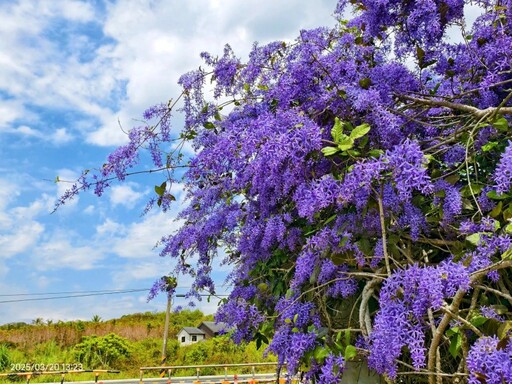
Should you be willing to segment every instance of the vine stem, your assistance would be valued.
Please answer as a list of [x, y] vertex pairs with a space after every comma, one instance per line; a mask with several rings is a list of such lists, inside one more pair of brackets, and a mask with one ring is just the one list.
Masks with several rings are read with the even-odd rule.
[[463, 104], [456, 103], [444, 100], [437, 100], [420, 98], [406, 95], [401, 95], [402, 98], [419, 104], [431, 106], [445, 107], [453, 110], [457, 110], [462, 112], [466, 112], [471, 114], [478, 118], [487, 117], [497, 112], [498, 111], [502, 114], [512, 114], [512, 107], [503, 107], [499, 108], [495, 107], [490, 107], [485, 109], [481, 109], [471, 106]]
[[[381, 233], [383, 246], [383, 250], [386, 269], [388, 276], [391, 276], [391, 271], [388, 252], [387, 247], [387, 236], [385, 226], [385, 216], [383, 206], [382, 197], [382, 193], [379, 193], [378, 195], [377, 193], [377, 199], [379, 211], [379, 215], [381, 228]], [[382, 188], [381, 187], [381, 192], [382, 192]]]

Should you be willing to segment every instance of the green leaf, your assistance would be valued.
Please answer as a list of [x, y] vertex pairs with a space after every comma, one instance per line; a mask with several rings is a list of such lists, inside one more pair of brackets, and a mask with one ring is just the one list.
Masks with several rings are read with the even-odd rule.
[[459, 180], [460, 179], [460, 175], [456, 174], [454, 174], [445, 178], [445, 182], [446, 181], [452, 185], [455, 185]]
[[333, 220], [337, 218], [337, 214], [334, 214], [324, 221], [324, 225], [326, 225], [333, 221]]
[[359, 79], [359, 83], [360, 87], [366, 90], [370, 87], [372, 83], [370, 78], [367, 77], [360, 80]]
[[425, 51], [418, 45], [416, 45], [416, 53], [418, 61], [420, 67], [421, 69], [424, 61], [425, 55]]
[[343, 124], [338, 117], [335, 117], [335, 121], [332, 129], [331, 130], [331, 134], [334, 141], [334, 142], [338, 143], [341, 139], [343, 132]]
[[263, 282], [259, 284], [258, 285], [257, 287], [259, 291], [263, 293], [267, 291], [268, 289], [268, 285], [265, 283]]
[[446, 335], [449, 337], [454, 335], [458, 333], [460, 333], [460, 331], [459, 327], [455, 327], [451, 328], [446, 331]]
[[243, 87], [244, 91], [249, 92], [250, 90], [250, 84], [246, 83], [243, 85]]
[[485, 317], [480, 315], [477, 315], [472, 318], [471, 317], [470, 323], [476, 327], [479, 327], [489, 320], [489, 319]]
[[259, 84], [257, 87], [259, 89], [265, 91], [266, 91], [270, 88], [268, 86], [263, 84]]
[[343, 151], [344, 151], [348, 150], [352, 148], [354, 144], [354, 140], [350, 137], [346, 139], [340, 142], [339, 141], [338, 148]]
[[504, 228], [504, 231], [508, 234], [512, 233], [512, 223], [507, 224]]
[[165, 192], [167, 183], [165, 181], [159, 186], [155, 186], [154, 189], [157, 195], [159, 196], [163, 196]]
[[428, 92], [432, 95], [436, 95], [439, 88], [441, 84], [441, 82], [439, 82], [434, 86], [435, 87]]
[[462, 343], [462, 336], [460, 333], [456, 333], [453, 337], [450, 338], [451, 343], [450, 341], [449, 353], [455, 358], [458, 356], [461, 349]]
[[508, 122], [504, 117], [500, 117], [491, 123], [493, 127], [494, 127], [500, 131], [507, 131], [508, 129]]
[[214, 115], [215, 120], [217, 121], [221, 121], [222, 119], [222, 117], [218, 111], [216, 111]]
[[[509, 249], [502, 254], [501, 257], [502, 260], [507, 260], [512, 258], [512, 248], [510, 249]], [[510, 223], [509, 225], [511, 225]]]
[[509, 221], [512, 219], [512, 205], [509, 205], [508, 208], [503, 211], [503, 219]]
[[355, 346], [351, 345], [347, 345], [345, 349], [344, 358], [347, 361], [353, 359], [356, 355], [357, 357], [357, 350]]
[[481, 148], [483, 152], [487, 152], [491, 150], [497, 146], [499, 142], [491, 141], [482, 146]]
[[211, 122], [206, 122], [202, 124], [205, 129], [213, 129], [215, 128], [215, 124]]
[[418, 62], [420, 69], [423, 69], [435, 63], [438, 60], [435, 60], [425, 61], [425, 52], [421, 47], [417, 45], [416, 47], [416, 51]]
[[324, 155], [325, 156], [331, 156], [339, 152], [339, 148], [335, 147], [323, 147], [321, 151]]
[[481, 235], [481, 233], [475, 233], [466, 237], [466, 241], [467, 241], [476, 246], [480, 243]]
[[501, 194], [499, 194], [494, 190], [492, 190], [486, 193], [487, 197], [494, 200], [504, 200], [510, 197], [510, 195], [505, 193]]
[[315, 348], [313, 355], [316, 361], [320, 363], [322, 363], [329, 354], [329, 350], [323, 347], [319, 346]]
[[294, 315], [293, 322], [296, 323], [298, 319], [298, 313]]
[[370, 130], [371, 129], [369, 124], [365, 123], [355, 127], [350, 134], [350, 138], [354, 140], [362, 137], [366, 135]]
[[370, 151], [369, 150], [368, 155], [371, 157], [378, 158], [385, 152], [382, 150], [378, 149], [374, 149]]
[[502, 210], [503, 205], [503, 201], [499, 201], [499, 203], [494, 207], [490, 213], [490, 216], [494, 218], [498, 217]]
[[359, 141], [358, 147], [361, 149], [363, 149], [367, 144], [369, 140], [368, 136], [366, 136], [362, 137]]
[[255, 334], [256, 348], [259, 350], [261, 347], [263, 343], [268, 344], [269, 342], [268, 338], [263, 334], [259, 332]]
[[345, 343], [347, 346], [350, 345], [350, 330], [346, 329], [345, 332]]
[[508, 320], [504, 322], [500, 325], [500, 326], [497, 333], [498, 337], [501, 339], [505, 338], [507, 335], [512, 329], [512, 320]]

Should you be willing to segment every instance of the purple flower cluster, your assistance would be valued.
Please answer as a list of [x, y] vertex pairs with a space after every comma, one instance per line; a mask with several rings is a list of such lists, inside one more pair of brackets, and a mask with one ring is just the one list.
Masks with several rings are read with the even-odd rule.
[[505, 320], [503, 316], [501, 316], [496, 312], [495, 308], [488, 306], [481, 306], [480, 308], [480, 312], [482, 315], [483, 316], [487, 318], [496, 320], [502, 322]]
[[494, 337], [483, 337], [477, 340], [475, 344], [470, 349], [467, 359], [467, 365], [470, 372], [470, 377], [468, 382], [471, 384], [480, 384], [482, 379], [489, 384], [512, 383], [512, 342], [505, 340], [503, 348], [498, 345], [500, 339]]
[[393, 150], [389, 150], [385, 155], [385, 159], [393, 173], [395, 183], [400, 198], [405, 199], [410, 199], [412, 191], [415, 189], [425, 194], [429, 194], [434, 190], [427, 171], [426, 164], [426, 159], [418, 143], [408, 140], [401, 145], [396, 146]]
[[156, 297], [159, 293], [166, 292], [168, 296], [168, 297], [172, 297], [175, 291], [175, 287], [174, 285], [170, 285], [169, 278], [165, 276], [164, 276], [159, 279], [155, 281], [149, 292], [147, 300], [149, 301]]
[[[462, 214], [462, 197], [460, 193], [458, 188], [441, 179], [435, 183], [434, 189], [436, 193], [442, 192], [444, 195], [444, 201], [442, 205], [443, 215], [443, 219], [441, 223], [443, 225], [451, 224], [453, 221], [455, 216]], [[433, 203], [439, 204], [439, 199], [435, 199]]]
[[232, 336], [233, 340], [237, 343], [241, 343], [243, 341], [250, 341], [252, 338], [255, 331], [264, 320], [264, 316], [260, 312], [255, 305], [249, 304], [242, 300], [232, 299], [234, 300], [230, 300], [217, 311], [215, 318], [217, 322], [224, 322], [234, 329]]
[[512, 141], [508, 141], [508, 145], [505, 151], [501, 157], [495, 172], [494, 180], [496, 184], [496, 191], [499, 193], [504, 193], [509, 191], [512, 184]]
[[324, 384], [336, 384], [340, 382], [345, 364], [343, 356], [339, 355], [337, 356], [331, 353], [326, 358], [323, 366], [321, 367], [319, 377], [319, 383]]
[[375, 318], [374, 329], [370, 337], [370, 354], [368, 360], [369, 365], [379, 373], [388, 375], [392, 378], [396, 377], [397, 369], [396, 359], [401, 355], [403, 346], [407, 346], [415, 368], [419, 369], [425, 365], [426, 352], [425, 343], [425, 333], [428, 328], [424, 319], [428, 309], [437, 310], [442, 306], [445, 298], [453, 297], [458, 290], [469, 290], [469, 271], [461, 264], [450, 262], [444, 262], [435, 267], [420, 267], [414, 264], [405, 270], [396, 272], [386, 280], [382, 287], [379, 298], [380, 304], [380, 309]]

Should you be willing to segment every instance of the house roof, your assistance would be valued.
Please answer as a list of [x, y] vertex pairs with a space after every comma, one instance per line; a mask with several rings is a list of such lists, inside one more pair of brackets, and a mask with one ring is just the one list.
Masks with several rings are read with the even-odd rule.
[[198, 328], [194, 327], [183, 327], [182, 329], [190, 335], [196, 335], [200, 334], [201, 335], [205, 335], [205, 332], [202, 330]]
[[224, 331], [228, 329], [227, 324], [226, 324], [222, 322], [217, 323], [213, 321], [203, 321], [199, 327], [205, 326], [204, 327], [209, 329], [212, 333], [219, 333], [220, 331]]

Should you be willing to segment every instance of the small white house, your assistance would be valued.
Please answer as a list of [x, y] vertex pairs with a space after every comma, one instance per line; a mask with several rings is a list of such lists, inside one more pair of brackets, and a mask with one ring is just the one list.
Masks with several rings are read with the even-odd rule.
[[202, 330], [198, 328], [194, 327], [183, 327], [177, 335], [177, 338], [181, 345], [187, 345], [195, 343], [205, 339], [205, 332]]

